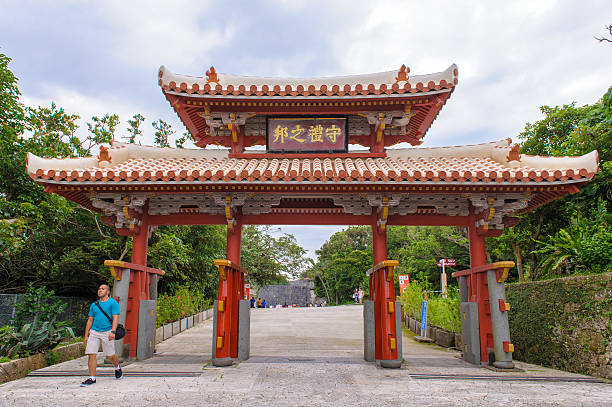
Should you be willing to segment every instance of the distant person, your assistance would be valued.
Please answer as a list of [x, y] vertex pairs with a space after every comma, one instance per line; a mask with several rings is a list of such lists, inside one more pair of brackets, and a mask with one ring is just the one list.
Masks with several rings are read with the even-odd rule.
[[257, 304], [257, 308], [262, 308], [262, 302], [261, 298], [258, 298]]
[[287, 308], [288, 306], [289, 305], [285, 302], [283, 305], [283, 308]]
[[101, 344], [104, 355], [111, 360], [115, 368], [115, 379], [121, 379], [122, 375], [122, 371], [115, 350], [115, 333], [118, 323], [118, 319], [120, 312], [118, 303], [114, 298], [109, 298], [110, 292], [110, 287], [106, 284], [100, 284], [97, 294], [99, 299], [90, 305], [89, 312], [84, 335], [84, 342], [86, 346], [85, 352], [88, 356], [88, 368], [90, 377], [81, 383], [81, 386], [88, 386], [96, 383], [97, 353]]
[[358, 293], [359, 304], [362, 304], [363, 302], [364, 295], [364, 291], [363, 291], [360, 286]]
[[262, 308], [266, 308], [266, 304], [267, 306], [266, 302], [265, 298], [263, 299], [261, 305], [262, 303]]
[[255, 305], [256, 301], [254, 297], [251, 297], [250, 302], [250, 308], [255, 308]]
[[359, 303], [358, 302], [358, 290], [356, 287], [353, 294], [353, 299], [355, 304]]

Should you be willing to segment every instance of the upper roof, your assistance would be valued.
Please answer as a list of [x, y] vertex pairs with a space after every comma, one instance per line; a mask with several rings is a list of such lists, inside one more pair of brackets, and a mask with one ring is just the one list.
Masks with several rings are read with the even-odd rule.
[[418, 145], [454, 90], [458, 76], [457, 66], [453, 64], [444, 71], [425, 75], [409, 75], [410, 69], [403, 65], [398, 70], [362, 75], [314, 78], [278, 78], [241, 76], [219, 73], [212, 66], [202, 78], [172, 73], [163, 66], [159, 70], [159, 84], [166, 98], [193, 137], [196, 146], [201, 147], [212, 144], [228, 147], [238, 151], [245, 147], [256, 145], [266, 145], [266, 117], [272, 115], [315, 115], [342, 114], [348, 118], [347, 134], [349, 143], [372, 148], [373, 140], [370, 133], [377, 131], [376, 150], [403, 142]]
[[222, 73], [217, 73], [214, 67], [206, 71], [206, 77], [198, 77], [176, 74], [169, 71], [164, 65], [159, 68], [159, 85], [164, 91], [168, 91], [191, 94], [211, 95], [246, 96], [278, 96], [293, 97], [298, 96], [315, 97], [323, 95], [330, 96], [397, 95], [408, 93], [421, 93], [453, 88], [457, 83], [458, 73], [457, 66], [453, 64], [444, 71], [430, 74], [409, 76], [410, 69], [404, 65], [398, 70], [371, 74], [314, 78], [281, 78], [242, 76]]
[[28, 153], [26, 171], [33, 179], [41, 183], [82, 184], [117, 182], [122, 184], [159, 182], [168, 183], [247, 182], [281, 183], [308, 182], [338, 184], [357, 182], [416, 184], [421, 183], [440, 183], [449, 185], [494, 183], [516, 185], [550, 183], [577, 183], [590, 180], [598, 170], [598, 159], [596, 150], [580, 157], [544, 157], [519, 154], [517, 145], [512, 146], [509, 139], [495, 142], [464, 146], [427, 148], [391, 149], [384, 153], [352, 152], [340, 155], [301, 155], [287, 156], [257, 152], [231, 154], [226, 150], [161, 148], [115, 142], [109, 150], [104, 149], [100, 157], [74, 158], [44, 158]]

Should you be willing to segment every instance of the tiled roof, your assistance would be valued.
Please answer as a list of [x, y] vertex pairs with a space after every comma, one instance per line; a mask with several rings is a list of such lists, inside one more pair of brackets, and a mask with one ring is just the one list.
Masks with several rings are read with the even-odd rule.
[[392, 95], [438, 91], [446, 89], [452, 89], [457, 84], [458, 74], [457, 66], [453, 64], [444, 71], [432, 74], [409, 76], [410, 69], [403, 66], [397, 70], [365, 75], [313, 78], [276, 78], [241, 76], [219, 73], [212, 67], [206, 71], [206, 77], [196, 77], [176, 74], [171, 72], [163, 65], [159, 70], [159, 85], [165, 91], [206, 95], [253, 96], [257, 97], [266, 96], [308, 96], [312, 97], [329, 96]]
[[578, 157], [544, 157], [519, 155], [517, 146], [511, 146], [509, 139], [497, 142], [468, 146], [433, 148], [389, 149], [386, 154], [350, 153], [335, 156], [331, 155], [282, 158], [282, 156], [253, 153], [254, 158], [249, 158], [249, 153], [232, 155], [226, 150], [196, 150], [149, 147], [115, 142], [109, 150], [100, 157], [53, 159], [41, 158], [29, 153], [26, 172], [35, 180], [42, 183], [67, 182], [71, 183], [138, 182], [269, 182], [273, 183], [304, 182], [342, 183], [357, 182], [396, 183], [448, 183], [453, 184], [476, 183], [567, 183], [588, 181], [598, 170], [597, 151]]

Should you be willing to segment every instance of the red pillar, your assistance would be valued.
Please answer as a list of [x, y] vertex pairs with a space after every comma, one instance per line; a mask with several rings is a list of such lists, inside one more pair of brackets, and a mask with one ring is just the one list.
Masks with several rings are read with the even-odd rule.
[[[374, 301], [375, 323], [375, 335], [376, 359], [381, 360], [397, 360], [397, 344], [395, 320], [395, 300], [394, 279], [392, 273], [389, 268], [384, 267], [370, 275], [370, 299]], [[372, 237], [373, 235], [373, 266], [387, 260], [387, 248], [386, 229], [382, 229], [377, 225], [378, 216], [377, 209], [373, 207]], [[395, 344], [391, 347], [392, 342]]]
[[[216, 337], [221, 339], [217, 341], [216, 356], [217, 359], [229, 358], [238, 358], [238, 323], [239, 301], [243, 298], [244, 284], [244, 277], [241, 272], [230, 267], [225, 267], [225, 280], [220, 276], [219, 280], [218, 295], [217, 330]], [[239, 214], [236, 217], [236, 222], [227, 232], [227, 259], [236, 265], [240, 265], [241, 247], [241, 233], [242, 225]]]
[[[487, 277], [487, 273], [473, 273], [468, 280], [469, 301], [478, 303], [478, 307], [480, 338], [481, 362], [488, 362], [488, 353], [493, 351], [494, 345], [493, 339], [488, 286]], [[475, 224], [476, 218], [473, 206], [470, 207], [469, 232], [470, 262], [471, 268], [487, 264], [486, 255], [485, 236], [479, 235]]]
[[[140, 301], [148, 299], [148, 282], [149, 274], [144, 272], [132, 270], [130, 272], [130, 281], [125, 325], [126, 329], [126, 335], [124, 340], [124, 344], [129, 344], [129, 354], [131, 358], [135, 358], [137, 353], [138, 330], [139, 312]], [[133, 236], [132, 259], [132, 263], [146, 266], [149, 231], [148, 219], [145, 207], [145, 213], [142, 218], [139, 233]]]
[[241, 236], [242, 224], [237, 215], [236, 220], [236, 224], [232, 228], [228, 228], [227, 235], [227, 252], [226, 250], [227, 260], [228, 260], [237, 265], [240, 265], [241, 253]]

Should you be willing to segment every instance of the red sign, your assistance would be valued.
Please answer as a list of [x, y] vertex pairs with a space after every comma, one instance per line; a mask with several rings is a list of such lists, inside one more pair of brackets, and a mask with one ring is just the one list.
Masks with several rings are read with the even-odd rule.
[[446, 266], [456, 266], [456, 260], [454, 259], [441, 259], [438, 264], [438, 267], [442, 267], [443, 263]]
[[348, 152], [347, 121], [346, 117], [305, 117], [269, 117], [267, 121], [267, 151], [284, 153], [287, 152]]
[[400, 293], [403, 293], [404, 291], [410, 283], [409, 280], [409, 275], [398, 275]]
[[250, 298], [250, 284], [244, 284], [244, 300], [249, 300]]

